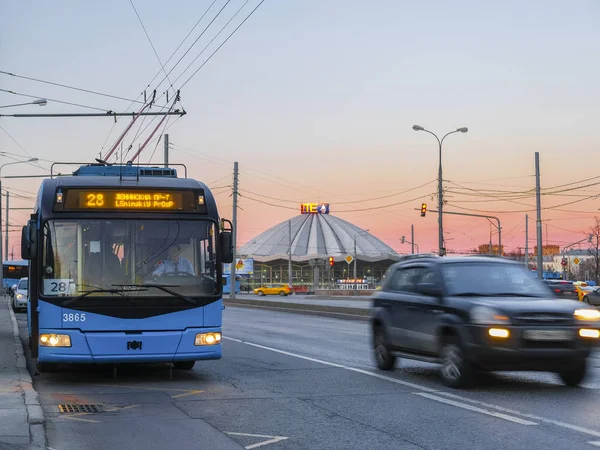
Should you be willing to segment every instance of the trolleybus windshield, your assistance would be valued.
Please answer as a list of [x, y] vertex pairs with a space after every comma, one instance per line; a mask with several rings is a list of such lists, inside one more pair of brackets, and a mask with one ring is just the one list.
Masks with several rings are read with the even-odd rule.
[[221, 291], [218, 283], [216, 245], [217, 228], [215, 222], [199, 220], [134, 220], [116, 219], [112, 220], [49, 220], [43, 227], [41, 296], [45, 298], [79, 298], [82, 303], [98, 297], [113, 297], [111, 304], [120, 299], [169, 298], [190, 299], [218, 295]]

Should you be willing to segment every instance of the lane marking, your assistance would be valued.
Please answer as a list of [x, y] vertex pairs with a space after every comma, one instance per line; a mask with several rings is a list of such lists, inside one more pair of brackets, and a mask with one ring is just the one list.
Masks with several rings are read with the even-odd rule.
[[464, 403], [459, 402], [423, 392], [413, 394], [423, 397], [460, 408], [487, 415], [513, 422], [523, 425], [531, 426], [532, 425], [538, 425], [538, 423], [522, 419], [518, 417], [496, 412], [491, 411], [487, 410]]
[[289, 356], [309, 361], [318, 363], [332, 367], [339, 368], [351, 371], [368, 375], [377, 378], [412, 388], [427, 392], [437, 392], [437, 390], [428, 388], [423, 386], [390, 377], [365, 370], [340, 364], [334, 363], [289, 352], [265, 346], [244, 341], [223, 336], [223, 339], [231, 340], [236, 342], [263, 349]]
[[600, 441], [589, 441], [588, 444], [590, 444], [594, 446], [600, 447]]
[[288, 437], [280, 436], [274, 436], [255, 434], [244, 433], [234, 432], [225, 432], [226, 434], [234, 436], [254, 437], [263, 438], [267, 438], [267, 440], [243, 447], [248, 450], [256, 448], [289, 439]]
[[449, 392], [438, 391], [437, 394], [452, 398], [459, 399], [463, 401], [494, 409], [508, 413], [517, 415], [548, 424], [557, 426], [593, 436], [596, 437], [600, 437], [600, 431], [597, 431], [583, 427], [567, 423], [552, 419], [549, 419], [532, 414], [522, 412], [475, 400], [453, 394]]
[[174, 395], [168, 395], [172, 398], [179, 398], [192, 395], [196, 395], [205, 392], [202, 390], [178, 389], [174, 388], [158, 388], [143, 386], [117, 385], [113, 384], [97, 384], [94, 386], [109, 387], [127, 388], [134, 389], [138, 389], [154, 391], [166, 392], [170, 391], [182, 393]]
[[225, 339], [263, 349], [297, 358], [319, 363], [325, 365], [359, 373], [391, 382], [416, 389], [423, 392], [441, 395], [458, 400], [515, 415], [538, 421], [549, 425], [553, 425], [581, 433], [596, 437], [600, 437], [600, 431], [598, 431], [575, 425], [526, 413], [471, 399], [444, 391], [433, 389], [413, 383], [407, 382], [366, 370], [317, 359], [261, 345], [223, 336], [223, 339]]

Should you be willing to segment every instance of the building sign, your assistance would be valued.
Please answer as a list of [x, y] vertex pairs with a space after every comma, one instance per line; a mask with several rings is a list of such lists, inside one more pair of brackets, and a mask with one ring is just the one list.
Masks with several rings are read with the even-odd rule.
[[321, 203], [301, 203], [301, 214], [329, 214], [329, 204]]
[[[235, 268], [236, 272], [236, 275], [251, 275], [254, 273], [253, 266], [254, 261], [252, 258], [240, 259], [242, 258], [236, 260], [236, 264]], [[231, 264], [223, 264], [223, 275], [227, 275], [231, 274]]]

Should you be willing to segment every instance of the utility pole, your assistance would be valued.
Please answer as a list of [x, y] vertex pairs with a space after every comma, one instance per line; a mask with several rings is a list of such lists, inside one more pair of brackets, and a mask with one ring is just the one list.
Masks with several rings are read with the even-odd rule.
[[289, 248], [288, 253], [289, 251], [288, 266], [288, 283], [292, 294], [293, 294], [292, 283], [292, 229], [291, 220], [288, 221], [289, 241]]
[[164, 134], [163, 138], [164, 142], [164, 167], [168, 169], [169, 161], [169, 134]]
[[238, 190], [238, 164], [237, 160], [234, 164], [233, 196], [232, 232], [233, 248], [233, 260], [231, 264], [230, 279], [230, 298], [235, 300], [236, 296], [235, 290], [236, 282], [236, 264], [237, 226], [237, 212]]
[[543, 279], [543, 244], [541, 210], [541, 200], [540, 177], [539, 156], [539, 152], [535, 152], [535, 166], [536, 188], [536, 205], [537, 213], [536, 224], [537, 246], [537, 271], [539, 279]]
[[9, 241], [8, 243], [9, 223], [9, 191], [7, 191], [6, 194], [6, 200], [5, 227], [5, 244], [4, 259], [8, 261], [8, 249]]
[[529, 232], [528, 227], [528, 214], [526, 214], [525, 221], [525, 266], [527, 270], [529, 270], [528, 261], [528, 250], [529, 252], [528, 243], [528, 236]]
[[411, 254], [414, 254], [415, 252], [415, 246], [414, 241], [415, 243], [414, 234], [414, 226], [415, 225], [411, 224]]

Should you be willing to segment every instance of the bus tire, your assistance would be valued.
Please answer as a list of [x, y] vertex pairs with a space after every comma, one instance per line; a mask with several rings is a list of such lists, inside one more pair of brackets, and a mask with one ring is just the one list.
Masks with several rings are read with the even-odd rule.
[[178, 361], [173, 363], [175, 369], [180, 370], [192, 370], [195, 364], [195, 361]]

